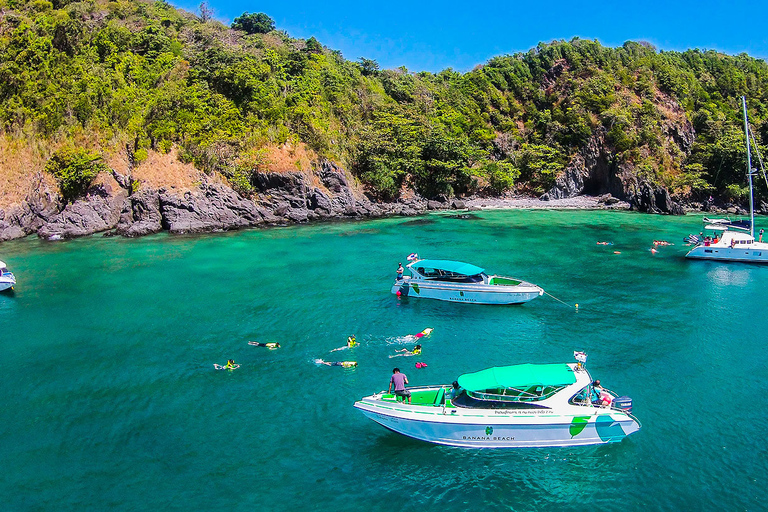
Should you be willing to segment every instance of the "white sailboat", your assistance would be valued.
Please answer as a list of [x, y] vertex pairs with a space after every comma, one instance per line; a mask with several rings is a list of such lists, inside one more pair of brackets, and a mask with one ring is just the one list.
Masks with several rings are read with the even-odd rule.
[[[750, 220], [748, 224], [732, 222], [721, 219], [705, 219], [705, 231], [712, 231], [714, 236], [700, 238], [693, 235], [688, 238], [697, 244], [686, 254], [686, 258], [693, 259], [763, 263], [768, 263], [768, 243], [762, 242], [762, 229], [759, 240], [755, 240], [754, 231], [754, 214], [753, 177], [758, 171], [752, 168], [751, 157], [751, 144], [754, 140], [750, 133], [746, 105], [746, 99], [742, 96], [742, 100], [747, 156], [747, 172], [750, 194]], [[762, 160], [760, 159], [761, 170], [765, 178], [765, 171], [762, 167]]]

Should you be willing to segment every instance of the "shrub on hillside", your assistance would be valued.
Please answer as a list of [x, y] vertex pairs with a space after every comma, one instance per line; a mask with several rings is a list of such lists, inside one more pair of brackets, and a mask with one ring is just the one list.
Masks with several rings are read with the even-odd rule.
[[259, 33], [264, 34], [275, 30], [275, 23], [266, 13], [257, 13], [249, 14], [248, 12], [244, 12], [241, 16], [235, 18], [231, 26], [234, 29], [242, 30], [249, 34], [254, 34]]
[[103, 162], [101, 156], [81, 148], [64, 148], [57, 151], [46, 163], [45, 170], [56, 178], [62, 195], [68, 202], [84, 194], [100, 171], [107, 170], [107, 166]]

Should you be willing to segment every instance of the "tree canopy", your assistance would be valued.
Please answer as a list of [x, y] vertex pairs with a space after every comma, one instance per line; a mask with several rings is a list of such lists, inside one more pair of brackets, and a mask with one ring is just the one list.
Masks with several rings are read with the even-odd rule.
[[264, 13], [258, 13], [250, 14], [246, 12], [240, 16], [235, 18], [231, 26], [233, 29], [245, 31], [248, 34], [265, 34], [275, 30], [275, 25], [274, 20]]
[[13, 136], [35, 136], [57, 147], [63, 142], [89, 141], [89, 147], [129, 146], [134, 151], [179, 149], [179, 155], [205, 172], [220, 172], [248, 194], [250, 173], [264, 164], [263, 148], [303, 142], [317, 155], [334, 160], [350, 169], [373, 195], [394, 198], [409, 186], [428, 196], [481, 192], [500, 193], [514, 186], [536, 192], [546, 191], [571, 160], [599, 139], [611, 149], [611, 157], [680, 195], [715, 194], [735, 196], [744, 182], [743, 145], [740, 129], [739, 96], [747, 95], [753, 129], [761, 143], [768, 134], [768, 65], [745, 54], [731, 56], [712, 51], [665, 52], [635, 41], [613, 49], [591, 40], [552, 41], [522, 53], [495, 57], [470, 71], [413, 72], [404, 68], [381, 70], [374, 60], [349, 61], [314, 38], [302, 41], [274, 28], [274, 22], [265, 13], [244, 13], [228, 28], [214, 19], [204, 19], [160, 1], [97, 0], [74, 2], [0, 0], [0, 131]]

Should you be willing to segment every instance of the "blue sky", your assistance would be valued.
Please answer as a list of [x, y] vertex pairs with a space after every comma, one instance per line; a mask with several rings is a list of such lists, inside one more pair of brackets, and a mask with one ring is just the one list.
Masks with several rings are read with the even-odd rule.
[[[487, 0], [482, 2], [424, 1], [407, 2], [323, 1], [280, 1], [206, 0], [216, 18], [227, 24], [244, 12], [264, 12], [274, 19], [277, 27], [297, 38], [315, 37], [325, 46], [342, 52], [345, 58], [355, 61], [362, 57], [376, 60], [384, 70], [404, 66], [411, 71], [439, 71], [448, 67], [465, 72], [495, 56], [526, 51], [541, 42], [570, 38], [596, 39], [606, 46], [618, 46], [627, 40], [646, 41], [663, 50], [712, 49], [731, 54], [745, 52], [757, 58], [768, 58], [768, 4], [765, 0], [718, 2], [704, 0], [679, 2], [658, 0], [611, 2], [562, 1], [558, 0], [517, 2]], [[173, 5], [198, 13], [200, 1], [170, 0]]]

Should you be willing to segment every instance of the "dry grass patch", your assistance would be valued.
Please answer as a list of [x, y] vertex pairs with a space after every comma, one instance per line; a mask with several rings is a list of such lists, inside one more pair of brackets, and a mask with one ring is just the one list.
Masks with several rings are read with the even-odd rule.
[[190, 163], [184, 163], [179, 160], [176, 147], [167, 154], [160, 153], [150, 150], [147, 159], [140, 164], [132, 173], [133, 178], [140, 180], [142, 186], [158, 189], [162, 187], [171, 188], [183, 192], [198, 189], [200, 183], [203, 179], [203, 174]]
[[26, 197], [37, 183], [39, 174], [51, 190], [57, 190], [57, 185], [52, 176], [42, 172], [48, 157], [47, 148], [33, 139], [29, 140], [9, 137], [3, 134], [0, 138], [0, 208], [5, 209], [13, 205], [20, 204]]
[[275, 172], [308, 171], [311, 167], [311, 163], [317, 157], [302, 143], [296, 144], [286, 143], [279, 147], [269, 147], [267, 153], [267, 162], [266, 166], [268, 171]]

